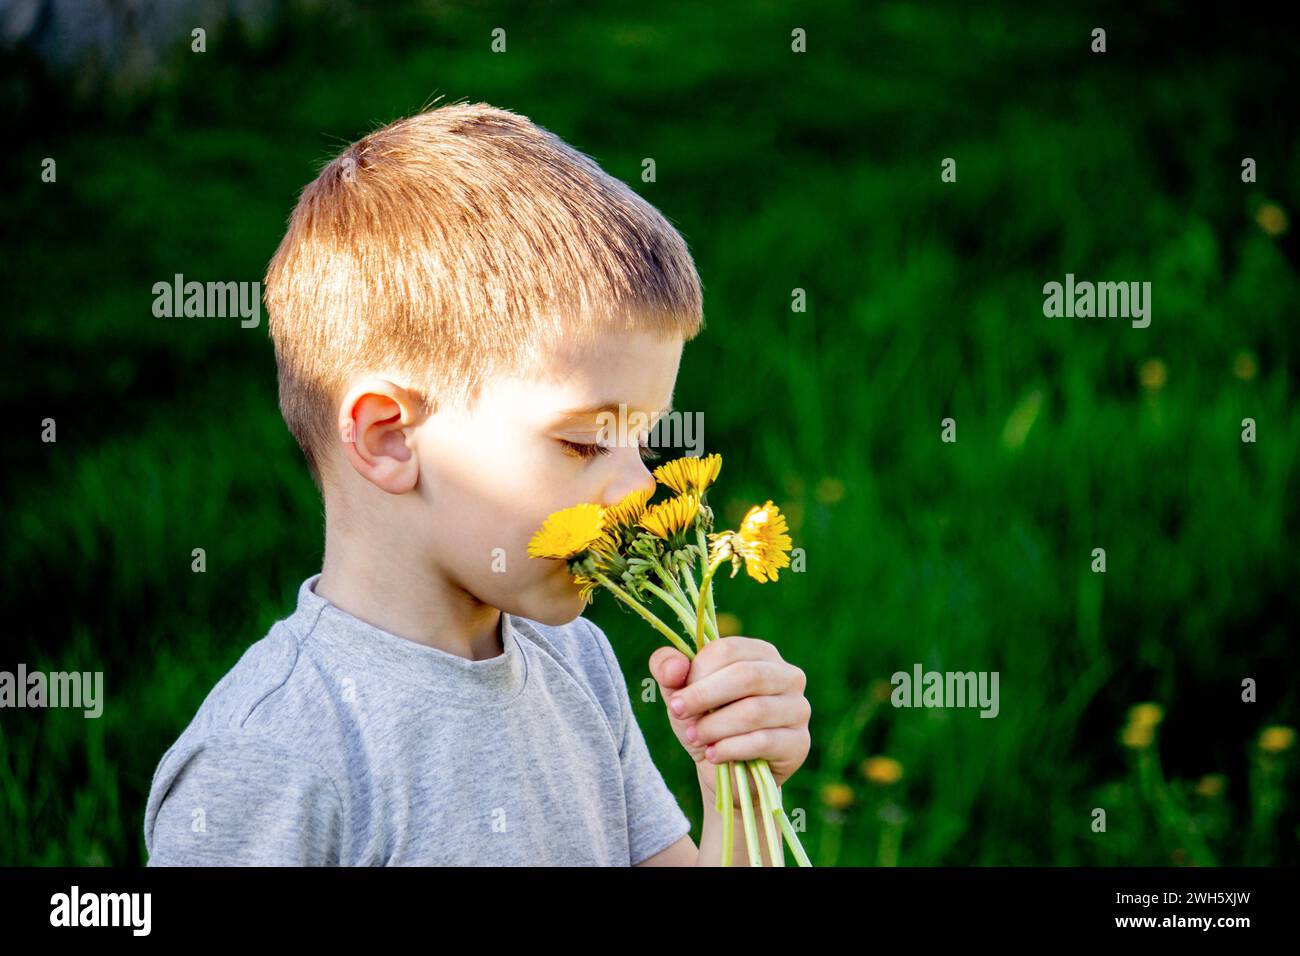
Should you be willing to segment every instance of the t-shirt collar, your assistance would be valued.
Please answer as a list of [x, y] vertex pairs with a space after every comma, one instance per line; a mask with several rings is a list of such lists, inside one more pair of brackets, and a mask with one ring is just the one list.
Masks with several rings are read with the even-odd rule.
[[475, 661], [387, 632], [348, 613], [315, 592], [314, 587], [321, 575], [317, 573], [301, 582], [297, 607], [286, 621], [305, 645], [326, 655], [343, 669], [356, 668], [358, 677], [367, 676], [409, 684], [436, 695], [436, 702], [460, 706], [509, 703], [521, 692], [526, 680], [527, 665], [514, 616], [502, 611], [500, 629], [504, 652], [496, 657]]

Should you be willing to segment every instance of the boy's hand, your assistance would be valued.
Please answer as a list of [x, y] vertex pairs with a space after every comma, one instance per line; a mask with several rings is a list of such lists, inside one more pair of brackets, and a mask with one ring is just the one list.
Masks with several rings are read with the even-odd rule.
[[[656, 649], [648, 664], [665, 700], [671, 725], [682, 745], [696, 761], [701, 790], [706, 799], [716, 800], [716, 764], [758, 758], [767, 759], [778, 788], [803, 764], [810, 750], [809, 720], [812, 708], [804, 693], [807, 678], [803, 670], [783, 660], [775, 646], [764, 640], [732, 635], [706, 644], [692, 661], [670, 645]], [[756, 784], [746, 770], [754, 806], [758, 806]], [[672, 705], [677, 698], [685, 705], [680, 716]], [[733, 775], [733, 805], [740, 806]]]

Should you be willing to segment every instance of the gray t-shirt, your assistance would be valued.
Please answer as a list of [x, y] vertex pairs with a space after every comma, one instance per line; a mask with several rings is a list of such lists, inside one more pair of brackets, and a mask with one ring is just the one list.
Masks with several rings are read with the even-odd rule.
[[301, 583], [296, 609], [247, 650], [204, 700], [193, 720], [162, 757], [152, 781], [143, 824], [149, 865], [632, 865], [649, 858], [690, 832], [690, 823], [654, 764], [634, 714], [620, 667], [604, 632], [583, 617], [557, 627], [502, 613], [503, 655], [475, 662], [395, 635], [356, 619], [313, 591], [318, 573]]

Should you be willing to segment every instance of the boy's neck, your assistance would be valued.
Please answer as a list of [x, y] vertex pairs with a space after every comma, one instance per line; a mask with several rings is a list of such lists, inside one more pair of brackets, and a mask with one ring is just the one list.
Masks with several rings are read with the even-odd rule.
[[392, 548], [367, 548], [364, 542], [343, 539], [329, 531], [327, 522], [326, 546], [322, 572], [314, 588], [316, 593], [349, 614], [386, 632], [471, 660], [483, 660], [503, 654], [500, 611], [481, 602], [440, 575], [394, 553]]

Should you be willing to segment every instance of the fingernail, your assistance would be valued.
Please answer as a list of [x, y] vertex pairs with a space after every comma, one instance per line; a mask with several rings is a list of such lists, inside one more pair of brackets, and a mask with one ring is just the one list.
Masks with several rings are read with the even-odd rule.
[[711, 745], [705, 750], [705, 755], [708, 760], [713, 761], [716, 759], [716, 748]]
[[686, 736], [689, 742], [696, 743], [698, 738], [695, 726], [691, 725], [686, 730]]
[[680, 717], [684, 714], [686, 706], [684, 701], [679, 697], [673, 697], [670, 702], [670, 706], [675, 714]]

